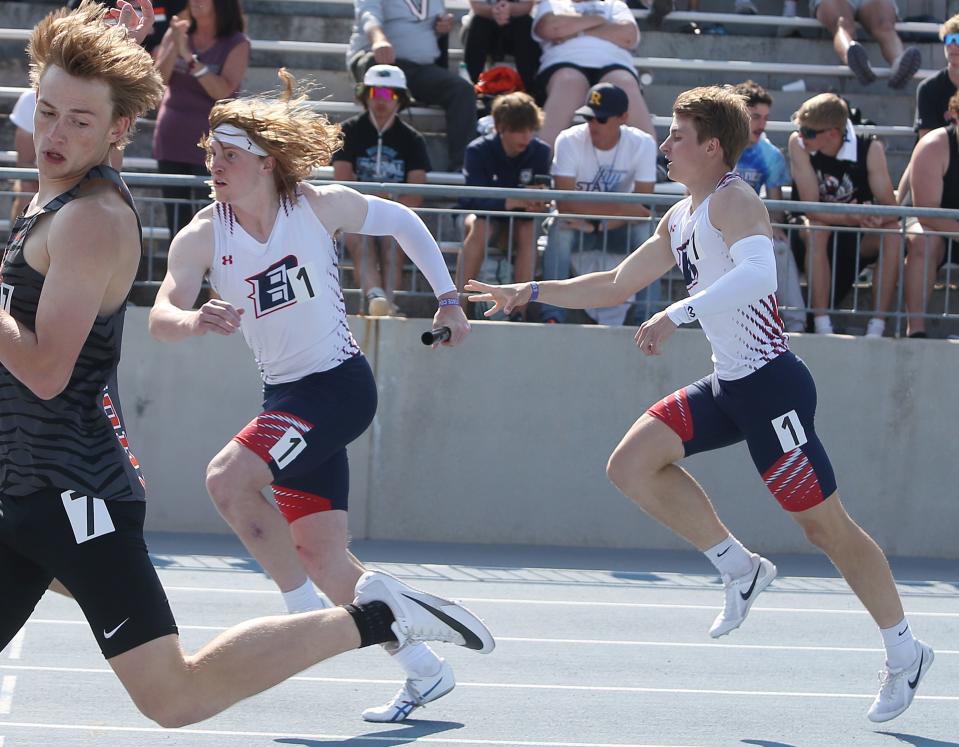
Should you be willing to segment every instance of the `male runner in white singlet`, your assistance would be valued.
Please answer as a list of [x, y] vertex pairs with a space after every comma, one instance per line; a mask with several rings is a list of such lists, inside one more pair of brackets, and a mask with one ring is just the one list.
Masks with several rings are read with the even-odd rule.
[[[107, 661], [141, 712], [164, 727], [176, 727], [202, 720], [329, 657], [364, 645], [444, 640], [485, 652], [494, 644], [483, 623], [459, 605], [414, 590], [386, 574], [370, 572], [357, 582], [353, 604], [298, 615], [254, 619], [221, 633], [195, 654], [184, 653], [169, 605], [144, 542], [145, 481], [126, 437], [116, 378], [126, 304], [142, 252], [140, 223], [130, 192], [108, 163], [110, 150], [127, 142], [135, 119], [158, 104], [164, 88], [148, 53], [127, 35], [125, 19], [135, 22], [126, 3], [118, 26], [108, 26], [102, 5], [86, 0], [73, 13], [57, 10], [35, 26], [30, 41], [31, 84], [38, 90], [34, 135], [38, 169], [38, 193], [14, 224], [0, 267], [0, 531], [0, 650], [20, 631], [53, 579], [58, 579], [79, 604]], [[145, 22], [137, 30], [145, 37], [153, 18], [149, 0], [140, 0]], [[109, 713], [115, 706], [112, 694], [97, 701]]]
[[743, 99], [730, 90], [706, 86], [681, 93], [674, 104], [670, 134], [660, 148], [669, 162], [669, 176], [686, 187], [690, 195], [667, 210], [654, 235], [615, 269], [562, 281], [492, 286], [470, 280], [465, 289], [480, 292], [469, 300], [496, 302], [490, 314], [536, 300], [573, 309], [617, 305], [658, 279], [676, 263], [681, 269], [690, 295], [642, 324], [634, 340], [645, 355], [661, 355], [666, 341], [680, 324], [699, 321], [711, 345], [715, 373], [664, 398], [638, 419], [611, 455], [606, 472], [615, 485], [649, 514], [702, 551], [720, 572], [725, 585], [725, 605], [708, 632], [718, 638], [740, 626], [757, 596], [777, 575], [773, 563], [747, 550], [722, 523], [700, 485], [676, 463], [685, 456], [746, 440], [755, 465], [773, 495], [811, 540], [830, 557], [880, 628], [887, 655], [879, 693], [866, 715], [875, 722], [893, 719], [907, 708], [933, 660], [933, 650], [912, 636], [883, 550], [844, 512], [832, 468], [813, 426], [817, 391], [806, 365], [790, 351], [776, 303], [776, 269], [768, 213], [758, 196], [732, 170], [749, 139], [749, 116]]
[[[328, 164], [340, 143], [339, 130], [294, 93], [294, 79], [283, 69], [284, 99], [246, 98], [216, 103], [210, 114], [210, 136], [205, 139], [215, 202], [200, 211], [172, 242], [167, 273], [150, 316], [151, 333], [166, 342], [211, 332], [230, 335], [240, 328], [254, 354], [264, 381], [264, 409], [209, 464], [206, 484], [217, 509], [282, 590], [290, 613], [319, 608], [325, 603], [316, 593], [313, 582], [336, 604], [349, 601], [364, 568], [348, 548], [347, 516], [349, 480], [346, 446], [366, 430], [376, 410], [376, 388], [371, 369], [349, 330], [338, 273], [334, 233], [392, 235], [425, 275], [439, 300], [433, 326], [451, 328], [450, 346], [461, 342], [470, 330], [438, 244], [418, 217], [405, 206], [336, 185], [316, 187], [305, 182], [315, 167]], [[371, 721], [403, 721], [417, 708], [448, 693], [455, 685], [451, 667], [424, 644], [389, 649], [408, 676], [402, 688], [386, 706], [367, 709], [362, 716]], [[219, 297], [192, 310], [205, 275]], [[271, 485], [279, 512], [260, 492]]]

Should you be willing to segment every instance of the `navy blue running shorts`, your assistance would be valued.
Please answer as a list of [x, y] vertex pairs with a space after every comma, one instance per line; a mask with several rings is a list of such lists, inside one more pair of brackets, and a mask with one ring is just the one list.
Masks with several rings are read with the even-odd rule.
[[720, 380], [714, 373], [664, 398], [648, 410], [648, 414], [664, 422], [682, 439], [686, 456], [716, 449], [745, 440], [754, 463], [769, 490], [786, 511], [799, 512], [816, 506], [836, 491], [836, 480], [828, 457], [815, 431], [814, 418], [817, 401], [815, 383], [805, 363], [790, 351], [786, 351], [749, 376], [733, 381]]
[[348, 510], [349, 472], [346, 446], [362, 434], [371, 423], [377, 407], [377, 392], [372, 372], [365, 356], [356, 355], [332, 369], [309, 375], [294, 382], [265, 386], [263, 411], [233, 438], [265, 461], [273, 474], [273, 494], [279, 508], [290, 523], [310, 514], [331, 510]]
[[102, 500], [81, 495], [75, 491], [54, 489], [23, 497], [0, 496], [0, 650], [8, 643], [22, 627], [55, 577], [63, 584], [79, 604], [104, 655], [108, 659], [150, 641], [178, 631], [164, 591], [149, 557], [142, 531], [146, 509], [144, 501]]

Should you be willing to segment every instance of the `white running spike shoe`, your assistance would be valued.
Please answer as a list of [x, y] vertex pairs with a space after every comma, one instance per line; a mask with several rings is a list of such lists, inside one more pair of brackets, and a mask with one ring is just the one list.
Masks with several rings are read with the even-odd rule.
[[455, 686], [455, 680], [451, 666], [444, 660], [440, 658], [441, 668], [435, 675], [421, 678], [408, 678], [392, 700], [383, 706], [367, 709], [361, 714], [364, 720], [372, 722], [398, 722], [406, 720], [417, 709], [451, 692]]
[[918, 640], [918, 652], [916, 658], [910, 666], [903, 669], [894, 670], [886, 666], [879, 672], [880, 686], [879, 693], [867, 712], [867, 717], [874, 722], [883, 722], [891, 720], [903, 713], [912, 703], [918, 686], [935, 660], [933, 648]]
[[453, 601], [417, 590], [389, 574], [381, 571], [368, 571], [361, 576], [355, 588], [354, 604], [366, 604], [373, 601], [381, 601], [388, 604], [396, 620], [391, 627], [400, 645], [417, 642], [441, 641], [459, 645], [484, 654], [490, 653], [495, 647], [495, 642], [490, 631], [480, 618], [461, 605]]
[[722, 578], [724, 583], [725, 599], [724, 609], [715, 619], [709, 631], [711, 637], [718, 638], [729, 633], [739, 627], [745, 619], [753, 603], [758, 596], [775, 578], [777, 574], [776, 566], [770, 561], [756, 554], [751, 554], [753, 569], [743, 576], [733, 579], [724, 574]]

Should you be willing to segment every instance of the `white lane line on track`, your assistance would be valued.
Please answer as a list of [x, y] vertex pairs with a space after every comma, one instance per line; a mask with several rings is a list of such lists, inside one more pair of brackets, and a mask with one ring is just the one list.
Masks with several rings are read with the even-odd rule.
[[[30, 729], [56, 729], [60, 730], [132, 733], [154, 733], [171, 735], [186, 734], [201, 736], [261, 737], [272, 739], [303, 739], [347, 741], [351, 744], [365, 742], [397, 744], [397, 736], [388, 736], [321, 734], [241, 731], [183, 728], [172, 730], [155, 727], [122, 727], [97, 725], [32, 723], [28, 722], [2, 722], [3, 726]], [[481, 745], [509, 747], [691, 747], [687, 745], [659, 745], [628, 743], [566, 742], [550, 741], [462, 739], [422, 736], [417, 736], [414, 740], [418, 743], [449, 745]], [[405, 742], [407, 738], [399, 738]]]
[[[874, 654], [882, 652], [882, 648], [759, 644], [740, 644], [716, 642], [688, 642], [592, 639], [544, 638], [496, 636], [497, 643], [510, 642], [555, 645], [593, 645], [655, 647], [722, 649], [777, 651], [849, 653], [865, 653]], [[85, 620], [66, 620], [40, 618], [28, 620], [28, 624], [82, 626], [88, 625]], [[180, 630], [220, 632], [227, 630], [229, 626], [206, 626], [177, 624]], [[936, 656], [959, 655], [959, 650], [935, 649]]]
[[[467, 688], [484, 688], [611, 693], [723, 695], [728, 696], [765, 696], [807, 698], [832, 698], [875, 699], [875, 694], [781, 691], [730, 690], [682, 688], [662, 688], [627, 686], [602, 686], [520, 683], [486, 683], [457, 681], [457, 686]], [[40, 666], [9, 665], [0, 663], [0, 670], [92, 674], [112, 674], [114, 670], [107, 668], [52, 667]], [[403, 683], [397, 680], [354, 678], [319, 677], [298, 675], [286, 680], [292, 682], [310, 682], [317, 683], [394, 685]], [[916, 700], [959, 702], [959, 696], [942, 696], [916, 695]]]
[[[654, 609], [709, 610], [716, 612], [717, 605], [704, 605], [660, 603], [611, 602], [567, 600], [544, 600], [497, 598], [467, 597], [453, 595], [458, 602], [471, 603], [521, 605], [550, 605], [555, 606]], [[766, 607], [752, 606], [750, 612], [804, 613], [821, 614], [843, 614], [864, 615], [868, 613], [863, 609], [835, 609], [806, 607], [802, 608], [786, 607]], [[279, 596], [279, 592], [275, 590], [242, 590], [226, 588], [203, 587], [163, 586], [167, 592], [182, 592], [272, 595]], [[959, 612], [927, 612], [910, 610], [907, 617], [932, 617], [959, 618]]]
[[7, 648], [8, 658], [12, 660], [17, 660], [21, 658], [22, 649], [26, 631], [24, 627], [18, 632], [10, 642]]
[[0, 682], [0, 715], [8, 715], [11, 711], [14, 693], [17, 679], [15, 675], [5, 675]]

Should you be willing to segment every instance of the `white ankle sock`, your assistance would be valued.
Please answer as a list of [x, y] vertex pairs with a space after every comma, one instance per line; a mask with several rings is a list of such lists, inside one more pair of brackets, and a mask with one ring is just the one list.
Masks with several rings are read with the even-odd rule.
[[737, 578], [750, 572], [753, 568], [751, 554], [731, 533], [725, 540], [708, 549], [704, 553], [721, 575], [726, 575], [732, 578]]
[[783, 7], [783, 11], [782, 15], [785, 17], [795, 17], [797, 14], [797, 0], [784, 0]]
[[905, 617], [899, 624], [890, 628], [880, 630], [886, 652], [886, 659], [888, 666], [892, 669], [902, 669], [913, 663], [918, 651], [918, 644], [906, 619]]
[[409, 677], [414, 678], [428, 677], [435, 674], [441, 669], [441, 663], [439, 658], [428, 645], [421, 643], [400, 647], [393, 655], [394, 660], [398, 662]]
[[307, 579], [304, 584], [290, 591], [281, 593], [289, 613], [294, 614], [328, 608], [332, 606], [328, 599], [318, 593], [311, 580]]

